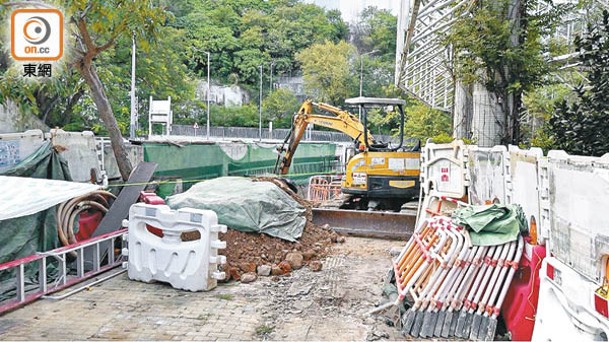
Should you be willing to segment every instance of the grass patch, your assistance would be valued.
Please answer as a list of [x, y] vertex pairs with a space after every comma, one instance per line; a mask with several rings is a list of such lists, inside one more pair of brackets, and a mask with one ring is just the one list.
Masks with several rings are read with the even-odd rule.
[[274, 327], [265, 325], [261, 325], [257, 327], [256, 328], [255, 330], [257, 335], [267, 335], [271, 334], [274, 330]]
[[224, 300], [228, 300], [229, 301], [234, 299], [234, 296], [231, 294], [218, 294], [214, 297]]
[[211, 314], [207, 313], [205, 314], [200, 314], [197, 318], [197, 320], [200, 320], [206, 322], [211, 316]]

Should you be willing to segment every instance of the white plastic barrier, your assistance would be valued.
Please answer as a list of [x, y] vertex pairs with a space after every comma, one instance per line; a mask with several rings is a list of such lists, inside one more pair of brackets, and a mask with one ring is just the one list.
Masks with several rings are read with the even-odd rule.
[[[509, 176], [506, 183], [506, 203], [511, 204], [519, 204], [522, 208], [527, 219], [528, 227], [536, 226], [538, 234], [538, 244], [544, 245], [546, 240], [549, 236], [549, 227], [543, 225], [541, 221], [540, 194], [541, 182], [540, 173], [538, 168], [545, 160], [543, 152], [540, 148], [532, 148], [528, 150], [522, 150], [516, 146], [510, 145], [508, 150], [509, 152], [509, 158], [507, 162], [509, 166]], [[531, 251], [526, 249], [529, 256]]]
[[466, 177], [466, 165], [467, 158], [465, 144], [460, 140], [456, 140], [449, 144], [437, 144], [428, 142], [425, 147], [421, 156], [421, 185], [426, 195], [430, 194], [432, 191], [439, 196], [445, 196], [455, 198], [462, 198], [466, 193], [466, 188], [468, 184]]
[[[217, 280], [224, 279], [225, 273], [217, 271], [217, 265], [225, 263], [226, 258], [217, 254], [218, 249], [226, 248], [226, 242], [218, 240], [218, 232], [226, 232], [226, 226], [217, 224], [217, 217], [214, 211], [185, 208], [175, 211], [164, 205], [151, 205], [138, 203], [131, 206], [129, 216], [129, 264], [128, 274], [130, 279], [146, 282], [161, 281], [170, 283], [173, 287], [193, 291], [210, 290], [217, 286]], [[200, 238], [192, 241], [182, 241], [183, 233], [194, 234], [195, 230], [200, 234]], [[162, 231], [162, 238], [150, 231], [148, 225]]]
[[[62, 152], [62, 156], [68, 163], [71, 175], [74, 181], [81, 182], [89, 182], [91, 179], [91, 170], [94, 169], [96, 175], [101, 176], [100, 162], [98, 161], [96, 143], [94, 134], [90, 131], [76, 132], [68, 132], [58, 129], [52, 129], [49, 135], [53, 139], [53, 143], [64, 146], [66, 150]], [[97, 180], [101, 181], [101, 177]]]
[[[540, 282], [539, 299], [533, 332], [532, 341], [606, 341], [609, 334], [609, 320], [597, 311], [598, 306], [595, 302], [594, 292], [598, 286], [572, 268], [552, 257], [546, 257], [543, 262], [542, 270], [540, 274]], [[604, 307], [606, 312], [606, 300]]]
[[604, 211], [609, 207], [609, 154], [599, 158], [593, 157], [571, 156], [563, 151], [549, 151], [546, 166], [540, 166], [541, 180], [540, 194], [542, 211], [546, 209], [550, 216], [549, 248], [552, 256], [544, 260], [541, 275], [538, 309], [533, 336], [533, 341], [562, 340], [607, 340], [609, 333], [609, 316], [606, 280], [607, 276], [607, 261], [609, 254], [609, 218]]
[[550, 252], [558, 259], [594, 281], [602, 282], [605, 269], [601, 259], [605, 255], [609, 255], [609, 216], [605, 211], [609, 206], [609, 154], [600, 158], [576, 156], [571, 156], [562, 151], [550, 151], [548, 157], [550, 168], [550, 202], [552, 219]]
[[492, 203], [506, 203], [506, 182], [509, 175], [509, 165], [507, 165], [507, 148], [504, 146], [496, 146], [492, 148], [483, 148], [475, 146], [468, 146], [468, 162], [467, 167], [469, 183], [469, 203], [477, 205], [482, 205]]

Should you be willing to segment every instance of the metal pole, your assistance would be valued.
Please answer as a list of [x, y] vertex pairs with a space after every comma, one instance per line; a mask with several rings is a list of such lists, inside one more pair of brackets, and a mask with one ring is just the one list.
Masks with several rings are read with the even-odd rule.
[[130, 98], [131, 103], [130, 122], [130, 139], [134, 139], [136, 135], [137, 119], [136, 99], [135, 80], [136, 53], [135, 34], [132, 37], [132, 59], [131, 82], [131, 100]]
[[359, 92], [359, 96], [362, 97], [363, 89], [363, 56], [364, 55], [360, 56], [360, 77]]
[[[363, 97], [363, 58], [364, 56], [372, 54], [378, 52], [378, 50], [374, 50], [360, 55], [360, 78], [359, 93], [359, 97]], [[362, 114], [361, 110], [361, 106], [359, 106], [358, 118], [361, 122], [361, 114]]]
[[262, 136], [262, 79], [263, 67], [261, 63], [260, 68], [260, 85], [259, 112], [259, 140], [261, 140]]
[[273, 75], [273, 67], [275, 63], [276, 62], [271, 62], [270, 67], [270, 73], [269, 90], [270, 88], [269, 92], [272, 92], [273, 90], [273, 85], [272, 81]]
[[[359, 97], [362, 97], [363, 91], [363, 56], [365, 55], [361, 55], [360, 58], [360, 72]], [[362, 112], [362, 107], [360, 106], [358, 106], [358, 120], [362, 121], [361, 120]]]
[[206, 51], [207, 57], [207, 126], [207, 130], [206, 135], [208, 141], [210, 137], [210, 90], [211, 92], [210, 85], [210, 53]]

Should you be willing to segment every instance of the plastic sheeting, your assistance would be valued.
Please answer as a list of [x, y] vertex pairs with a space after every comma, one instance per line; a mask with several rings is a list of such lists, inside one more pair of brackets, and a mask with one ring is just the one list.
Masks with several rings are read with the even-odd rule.
[[263, 233], [289, 241], [294, 242], [301, 236], [306, 223], [305, 208], [297, 202], [284, 191], [271, 182], [256, 182], [249, 178], [233, 177], [222, 177], [195, 184], [188, 191], [167, 198], [167, 203], [172, 209], [189, 208], [214, 210], [217, 214], [219, 223], [240, 231]]
[[452, 216], [454, 222], [470, 229], [470, 237], [473, 245], [480, 246], [487, 246], [500, 245], [512, 241], [516, 241], [520, 232], [527, 230], [527, 222], [522, 209], [519, 205], [508, 205], [492, 204], [494, 205], [476, 206], [469, 206], [455, 210]]
[[[47, 141], [36, 151], [9, 169], [3, 171], [0, 177], [0, 230], [0, 263], [6, 262], [49, 250], [58, 247], [59, 243], [57, 236], [55, 205], [72, 197], [87, 193], [100, 187], [93, 185], [62, 181], [72, 179], [66, 162], [53, 147], [52, 143]], [[14, 279], [13, 271], [1, 271], [0, 276], [0, 300], [5, 292], [5, 279]], [[34, 264], [25, 268], [25, 278], [35, 279], [38, 268]], [[49, 269], [54, 267], [48, 264]]]
[[87, 194], [101, 187], [97, 185], [69, 182], [65, 181], [18, 177], [0, 176], [0, 205], [3, 209], [0, 212], [0, 221], [15, 218], [26, 216], [42, 211], [72, 198]]

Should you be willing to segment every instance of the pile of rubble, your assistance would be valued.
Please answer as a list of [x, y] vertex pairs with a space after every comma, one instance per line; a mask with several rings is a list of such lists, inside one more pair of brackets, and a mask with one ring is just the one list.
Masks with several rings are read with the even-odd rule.
[[277, 276], [287, 274], [306, 265], [314, 271], [321, 271], [322, 265], [319, 259], [329, 254], [333, 243], [344, 242], [344, 238], [327, 227], [321, 227], [312, 223], [311, 204], [290, 190], [282, 180], [275, 178], [260, 178], [259, 181], [271, 181], [285, 191], [298, 202], [306, 208], [306, 214], [307, 222], [301, 237], [298, 242], [294, 243], [263, 234], [242, 232], [228, 228], [228, 232], [220, 235], [220, 239], [227, 242], [227, 248], [221, 252], [227, 259], [227, 263], [223, 266], [227, 276], [226, 280], [235, 280], [243, 282], [250, 282], [256, 280], [258, 276]]

